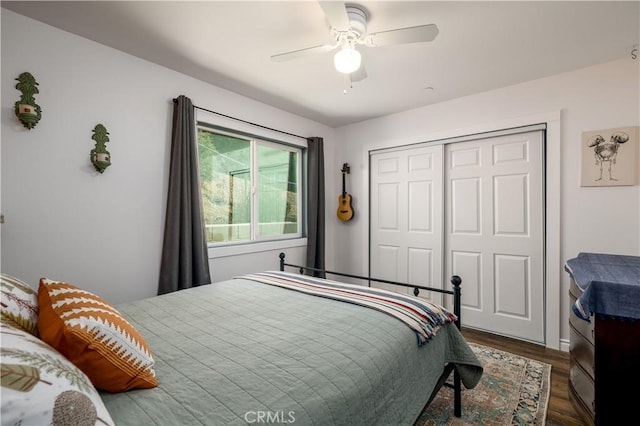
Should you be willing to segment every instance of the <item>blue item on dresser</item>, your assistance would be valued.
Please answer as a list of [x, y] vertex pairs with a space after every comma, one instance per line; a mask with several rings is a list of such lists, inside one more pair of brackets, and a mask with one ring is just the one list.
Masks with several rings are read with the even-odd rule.
[[583, 292], [572, 307], [575, 315], [589, 322], [591, 314], [600, 314], [621, 318], [640, 319], [640, 256], [636, 256], [590, 253], [579, 253], [578, 257], [570, 259], [566, 262], [565, 269], [571, 276]]

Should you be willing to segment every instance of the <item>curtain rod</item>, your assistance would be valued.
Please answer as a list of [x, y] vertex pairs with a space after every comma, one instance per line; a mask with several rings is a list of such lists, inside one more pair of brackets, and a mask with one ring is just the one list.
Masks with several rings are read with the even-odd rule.
[[[306, 140], [309, 138], [272, 128], [255, 123], [238, 118], [227, 115], [214, 111], [207, 109], [194, 105], [194, 108], [197, 109], [214, 114], [227, 118], [245, 123], [254, 126], [273, 131], [291, 136], [297, 137]], [[177, 98], [173, 98], [173, 102], [177, 104]]]

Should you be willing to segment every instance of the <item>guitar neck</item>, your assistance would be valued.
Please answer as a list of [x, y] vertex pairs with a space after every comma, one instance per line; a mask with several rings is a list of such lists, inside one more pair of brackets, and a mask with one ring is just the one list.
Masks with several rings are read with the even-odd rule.
[[345, 178], [345, 174], [343, 171], [342, 176], [342, 196], [344, 197], [346, 194]]

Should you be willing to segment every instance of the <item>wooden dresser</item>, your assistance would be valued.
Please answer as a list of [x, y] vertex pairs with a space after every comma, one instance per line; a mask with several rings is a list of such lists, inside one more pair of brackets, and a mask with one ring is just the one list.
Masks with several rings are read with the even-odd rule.
[[[570, 314], [570, 366], [569, 389], [570, 397], [576, 409], [588, 424], [606, 425], [621, 424], [634, 413], [635, 404], [640, 404], [640, 315], [635, 318], [633, 305], [640, 307], [640, 257], [624, 256], [622, 264], [616, 261], [622, 260], [612, 255], [582, 254], [575, 258], [584, 261], [600, 262], [595, 266], [578, 262], [567, 262], [567, 270], [571, 276], [570, 295], [572, 310]], [[579, 317], [573, 309], [575, 302], [583, 295], [590, 285], [596, 286], [588, 293], [595, 311], [589, 314], [590, 323]], [[631, 307], [616, 313], [617, 307], [622, 305]], [[603, 303], [592, 298], [613, 298]], [[625, 291], [627, 286], [632, 286], [629, 295]], [[608, 311], [602, 314], [599, 310]], [[613, 313], [627, 315], [620, 316]]]

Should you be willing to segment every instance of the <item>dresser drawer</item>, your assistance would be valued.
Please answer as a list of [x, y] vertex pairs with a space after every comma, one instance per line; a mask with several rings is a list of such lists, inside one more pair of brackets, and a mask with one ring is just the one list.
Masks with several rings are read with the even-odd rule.
[[572, 297], [573, 299], [577, 299], [582, 293], [582, 291], [577, 285], [574, 279], [571, 279], [570, 282], [569, 293]]
[[571, 359], [579, 364], [593, 380], [595, 377], [595, 346], [575, 330], [573, 324], [570, 324], [570, 355]]
[[588, 412], [590, 419], [595, 419], [595, 389], [594, 382], [580, 366], [572, 360], [570, 362], [569, 383], [574, 395], [578, 399], [578, 403]]
[[[594, 333], [595, 320], [592, 315], [590, 323], [586, 321], [577, 316], [571, 308], [570, 313], [570, 325], [574, 328], [576, 332], [585, 337], [589, 343], [594, 344], [595, 340], [595, 331]], [[580, 295], [580, 291], [579, 287], [575, 283], [572, 278], [570, 289], [570, 299], [572, 306]]]

